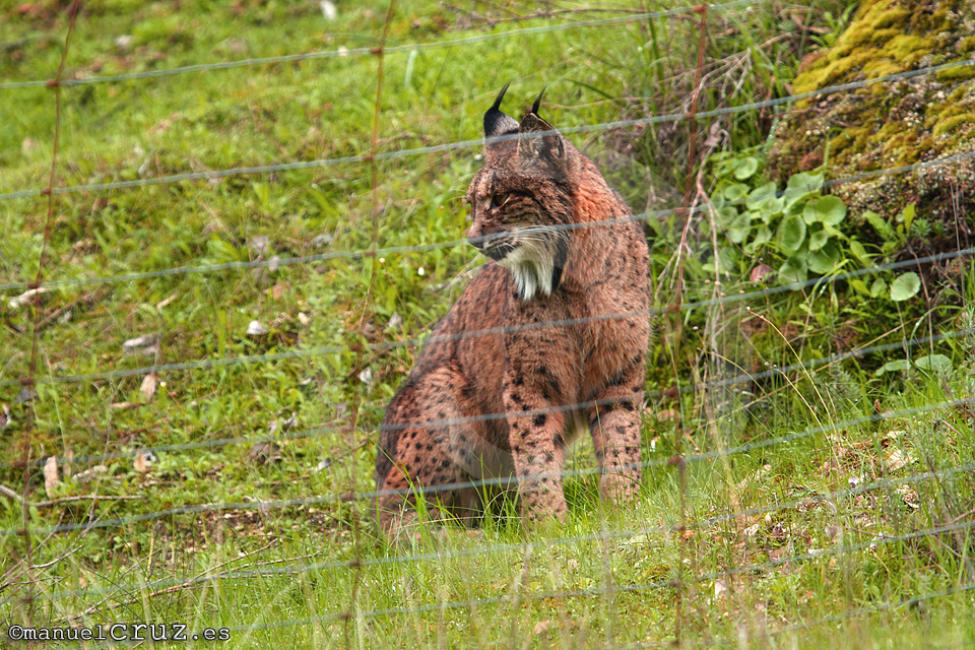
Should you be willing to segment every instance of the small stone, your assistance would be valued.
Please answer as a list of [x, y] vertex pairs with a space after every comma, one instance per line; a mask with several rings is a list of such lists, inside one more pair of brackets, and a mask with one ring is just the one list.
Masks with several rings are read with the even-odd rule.
[[249, 324], [246, 332], [248, 336], [253, 337], [259, 337], [268, 334], [268, 330], [263, 324], [256, 320], [252, 320]]

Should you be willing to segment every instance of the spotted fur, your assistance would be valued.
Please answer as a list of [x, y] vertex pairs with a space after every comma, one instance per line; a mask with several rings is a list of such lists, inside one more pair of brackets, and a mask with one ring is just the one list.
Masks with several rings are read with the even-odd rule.
[[[649, 325], [648, 249], [642, 231], [634, 221], [620, 218], [632, 214], [622, 199], [610, 188], [594, 164], [538, 116], [538, 104], [518, 122], [499, 111], [504, 90], [485, 116], [485, 163], [472, 180], [467, 196], [473, 217], [467, 238], [489, 258], [435, 330], [435, 340], [422, 351], [409, 377], [389, 404], [381, 432], [376, 469], [377, 488], [385, 493], [377, 501], [380, 524], [390, 538], [400, 537], [415, 518], [415, 489], [484, 479], [515, 476], [522, 513], [529, 520], [566, 515], [561, 473], [567, 447], [581, 429], [588, 429], [594, 441], [596, 459], [602, 471], [600, 491], [608, 499], [631, 498], [640, 482], [640, 431]], [[430, 494], [444, 512], [464, 520], [475, 520], [481, 511], [483, 490], [460, 486]]]

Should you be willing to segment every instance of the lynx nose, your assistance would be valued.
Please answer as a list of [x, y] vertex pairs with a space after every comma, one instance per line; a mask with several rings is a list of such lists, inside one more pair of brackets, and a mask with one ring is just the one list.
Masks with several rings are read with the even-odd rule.
[[470, 244], [480, 251], [482, 252], [487, 242], [487, 238], [482, 234], [481, 229], [476, 223], [467, 230], [466, 236]]

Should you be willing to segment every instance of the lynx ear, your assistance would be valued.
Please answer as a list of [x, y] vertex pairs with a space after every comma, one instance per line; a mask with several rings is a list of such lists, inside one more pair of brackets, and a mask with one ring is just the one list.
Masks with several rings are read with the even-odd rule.
[[505, 84], [497, 96], [493, 104], [485, 114], [483, 121], [485, 138], [487, 139], [517, 132], [519, 127], [517, 121], [500, 110], [500, 106], [506, 92], [511, 82]]
[[565, 143], [563, 137], [554, 127], [539, 116], [538, 111], [544, 92], [544, 88], [534, 102], [530, 112], [523, 117], [519, 126], [521, 134], [518, 144], [519, 155], [526, 159], [544, 159], [560, 165], [565, 159]]

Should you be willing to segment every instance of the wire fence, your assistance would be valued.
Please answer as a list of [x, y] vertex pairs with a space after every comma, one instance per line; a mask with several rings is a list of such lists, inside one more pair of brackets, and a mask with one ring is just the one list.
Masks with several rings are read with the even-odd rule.
[[[259, 630], [341, 623], [345, 626], [348, 646], [349, 621], [439, 613], [483, 607], [609, 597], [668, 590], [678, 601], [674, 638], [683, 638], [684, 594], [701, 584], [734, 578], [767, 577], [783, 567], [794, 568], [826, 558], [848, 559], [878, 548], [962, 536], [961, 562], [970, 570], [971, 512], [949, 521], [932, 505], [931, 525], [848, 543], [844, 538], [824, 548], [784, 554], [761, 562], [722, 563], [720, 569], [700, 572], [681, 544], [688, 531], [733, 524], [763, 516], [825, 505], [838, 522], [854, 498], [916, 486], [972, 480], [975, 463], [940, 466], [927, 458], [929, 469], [746, 507], [732, 494], [731, 507], [715, 515], [687, 517], [687, 468], [730, 474], [731, 459], [838, 432], [890, 422], [933, 417], [932, 427], [968, 419], [975, 397], [945, 389], [946, 398], [893, 410], [862, 404], [853, 409], [830, 408], [813, 419], [823, 424], [756, 439], [717, 430], [714, 448], [683, 452], [683, 416], [676, 427], [675, 454], [658, 454], [618, 469], [678, 469], [682, 510], [679, 523], [604, 529], [596, 532], [517, 542], [492, 543], [428, 552], [370, 554], [353, 523], [353, 557], [271, 565], [68, 590], [49, 586], [36, 574], [48, 565], [34, 562], [34, 544], [41, 548], [57, 535], [79, 540], [92, 531], [108, 531], [190, 515], [251, 511], [263, 516], [316, 506], [355, 506], [363, 511], [386, 495], [422, 499], [464, 490], [511, 490], [556, 479], [586, 481], [606, 474], [600, 467], [580, 467], [513, 477], [493, 477], [397, 489], [361, 490], [353, 478], [349, 490], [299, 498], [184, 503], [163, 509], [110, 518], [94, 506], [112, 502], [110, 496], [91, 495], [91, 509], [78, 521], [37, 526], [29, 489], [37, 469], [53, 458], [31, 459], [31, 430], [38, 418], [36, 400], [29, 399], [32, 416], [26, 430], [24, 459], [0, 463], [0, 468], [23, 467], [24, 493], [5, 496], [21, 500], [23, 524], [0, 529], [0, 539], [25, 541], [24, 568], [29, 601], [46, 596], [60, 618], [78, 624], [105, 608], [208, 584], [344, 571], [352, 584], [349, 608], [309, 617], [255, 623], [230, 629], [248, 636]], [[706, 43], [708, 15], [767, 4], [769, 0], [738, 1], [643, 12], [601, 19], [564, 22], [437, 41], [388, 45], [385, 40], [395, 5], [390, 4], [379, 46], [317, 51], [88, 77], [65, 78], [68, 44], [82, 3], [72, 3], [70, 25], [57, 75], [52, 80], [0, 81], [0, 90], [50, 88], [56, 93], [58, 130], [62, 89], [342, 57], [378, 57], [373, 135], [368, 153], [311, 160], [296, 160], [124, 180], [57, 185], [58, 138], [56, 129], [49, 181], [45, 189], [30, 188], [0, 193], [0, 202], [45, 197], [51, 222], [55, 197], [117, 191], [236, 176], [368, 164], [372, 172], [373, 228], [370, 247], [310, 255], [214, 264], [198, 263], [144, 271], [48, 279], [45, 255], [51, 228], [46, 228], [36, 279], [0, 283], [0, 291], [43, 291], [94, 285], [115, 285], [201, 274], [285, 267], [429, 252], [469, 244], [467, 239], [382, 247], [379, 242], [376, 163], [481, 147], [481, 138], [387, 151], [378, 150], [384, 56], [555, 32], [697, 16], [701, 41]], [[607, 544], [653, 537], [676, 539], [681, 555], [670, 578], [620, 582], [607, 565], [604, 586], [508, 593], [469, 599], [447, 598], [380, 608], [360, 607], [359, 589], [365, 571], [375, 567], [407, 566], [508, 553], [530, 554], [559, 547]], [[955, 250], [887, 262], [761, 289], [715, 287], [713, 297], [675, 302], [648, 308], [479, 329], [446, 335], [436, 333], [362, 346], [358, 353], [376, 358], [398, 349], [542, 330], [566, 331], [604, 321], [660, 318], [746, 303], [748, 308], [773, 296], [809, 290], [816, 292], [862, 277], [929, 266], [970, 257], [975, 251], [959, 244]], [[937, 343], [964, 343], [975, 336], [975, 327], [960, 327], [954, 330], [882, 342], [757, 370], [682, 381], [646, 393], [647, 402], [710, 393], [741, 384], [760, 391], [764, 380], [782, 379], [789, 387], [806, 380], [817, 384], [812, 372], [871, 356], [902, 350], [909, 358]], [[166, 373], [189, 372], [306, 359], [349, 352], [345, 345], [298, 347], [261, 354], [194, 359], [73, 374], [37, 373], [39, 306], [33, 308], [31, 365], [27, 380], [0, 380], [0, 387], [22, 384], [28, 392], [40, 385], [93, 384]], [[696, 109], [697, 89], [690, 109], [642, 118], [602, 122], [561, 129], [564, 134], [600, 133], [659, 124], [701, 121], [781, 107], [885, 84], [909, 82], [975, 65], [974, 57], [709, 111]], [[53, 459], [78, 466], [144, 455], [337, 436], [381, 415], [381, 405], [361, 403], [354, 410], [351, 427], [329, 424], [258, 436], [240, 435]], [[843, 612], [820, 619], [763, 630], [766, 635], [784, 634], [973, 591], [972, 575], [964, 575], [950, 587], [895, 601], [851, 605]], [[877, 180], [975, 160], [975, 152], [960, 152], [949, 156], [828, 179], [826, 187]], [[591, 223], [537, 228], [538, 233], [616, 227], [623, 224], [707, 213], [706, 206], [685, 205]], [[381, 425], [384, 431], [420, 427], [433, 430], [478, 422], [503, 422], [513, 415], [505, 411], [423, 420], [405, 425]], [[618, 400], [592, 399], [518, 411], [518, 417], [578, 413], [615, 404]], [[59, 602], [84, 600], [86, 609], [66, 611]], [[353, 452], [372, 441], [372, 436], [350, 447]], [[15, 589], [0, 606], [7, 606], [18, 596]], [[13, 585], [5, 576], [0, 591]], [[376, 282], [373, 268], [369, 296]]]
[[[678, 385], [675, 390], [657, 389], [645, 393], [645, 401], [652, 402], [669, 394], [678, 395], [698, 391], [744, 384], [754, 384], [763, 380], [780, 376], [790, 376], [797, 373], [799, 377], [809, 371], [850, 359], [859, 359], [875, 354], [899, 350], [910, 352], [915, 348], [926, 346], [939, 342], [975, 336], [975, 328], [966, 328], [953, 331], [901, 341], [861, 347], [849, 351], [784, 366], [774, 366], [765, 370], [704, 381], [698, 384]], [[313, 438], [339, 434], [341, 429], [333, 424], [323, 424], [318, 426], [258, 436], [237, 436], [202, 440], [194, 442], [152, 446], [143, 446], [124, 452], [63, 457], [55, 457], [59, 464], [67, 462], [77, 466], [132, 457], [138, 454], [156, 454], [218, 448], [230, 445], [268, 443]], [[590, 401], [567, 404], [536, 410], [532, 414], [570, 411], [600, 405], [599, 401]], [[416, 424], [433, 428], [442, 428], [471, 421], [467, 419], [450, 418], [441, 420], [425, 420]], [[476, 421], [503, 419], [506, 412], [482, 413]], [[380, 415], [384, 409], [378, 405], [372, 405], [370, 409], [374, 415]], [[0, 463], [0, 467], [12, 467], [11, 463]], [[47, 459], [38, 459], [38, 466], [42, 465]]]

